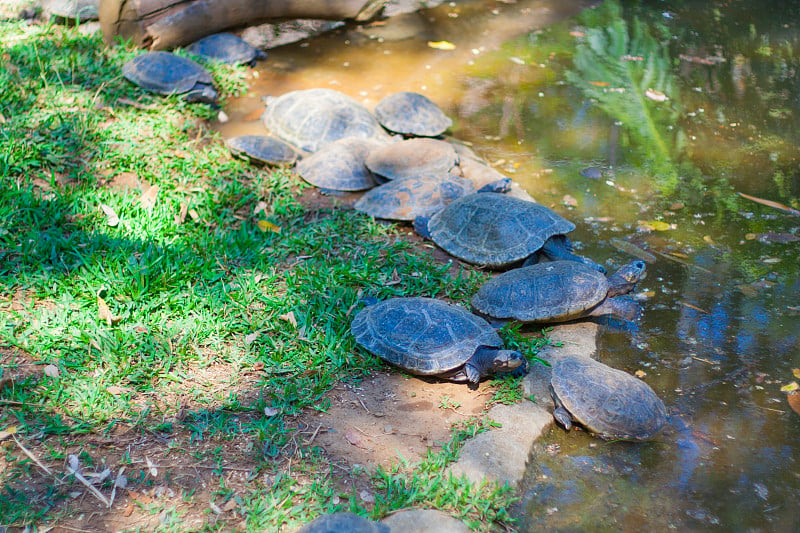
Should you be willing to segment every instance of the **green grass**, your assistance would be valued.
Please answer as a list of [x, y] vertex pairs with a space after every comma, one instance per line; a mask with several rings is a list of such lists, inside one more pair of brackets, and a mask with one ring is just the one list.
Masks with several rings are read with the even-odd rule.
[[[121, 64], [138, 52], [127, 46], [105, 47], [98, 36], [85, 37], [73, 29], [2, 21], [0, 35], [4, 59], [0, 68], [0, 346], [5, 354], [0, 371], [0, 431], [15, 427], [19, 439], [48, 462], [64, 463], [68, 446], [81, 446], [86, 466], [99, 452], [80, 440], [85, 436], [110, 437], [120, 426], [171, 441], [169, 452], [221, 464], [223, 447], [212, 452], [198, 443], [255, 442], [249, 454], [272, 479], [267, 485], [260, 474], [235, 494], [250, 528], [271, 528], [342, 507], [379, 517], [394, 509], [418, 505], [438, 507], [477, 524], [508, 521], [509, 490], [492, 486], [475, 487], [442, 473], [467, 434], [485, 428], [485, 421], [459, 431], [441, 456], [429, 456], [415, 472], [402, 465], [374, 476], [375, 505], [367, 509], [355, 495], [338, 495], [328, 466], [312, 450], [301, 447], [292, 473], [274, 466], [283, 448], [296, 439], [286, 419], [309, 409], [326, 410], [325, 394], [339, 379], [356, 379], [381, 363], [356, 346], [348, 328], [361, 296], [427, 295], [464, 302], [484, 277], [464, 269], [455, 275], [404, 241], [394, 227], [377, 224], [368, 217], [346, 209], [306, 209], [298, 199], [304, 187], [292, 173], [252, 167], [228, 154], [219, 136], [205, 124], [214, 112], [205, 106], [143, 93], [119, 76]], [[63, 518], [67, 487], [51, 487], [48, 494], [30, 492], [22, 479], [42, 473], [9, 439], [0, 443], [7, 467], [1, 475], [0, 523], [20, 526]], [[243, 69], [215, 65], [211, 70], [224, 96], [243, 92]], [[132, 176], [158, 191], [154, 207], [143, 206], [140, 190], [114, 185]], [[118, 450], [132, 484], [152, 485], [143, 466], [131, 464], [127, 450]], [[182, 511], [164, 503], [152, 511], [165, 513], [162, 530], [180, 530]], [[233, 497], [220, 467], [218, 498], [221, 503]], [[499, 385], [498, 401], [513, 401], [518, 386]], [[280, 227], [280, 233], [258, 229], [261, 219]], [[299, 486], [298, 472], [318, 481]], [[118, 214], [119, 224], [109, 225], [108, 208]], [[44, 374], [45, 364], [58, 370]]]

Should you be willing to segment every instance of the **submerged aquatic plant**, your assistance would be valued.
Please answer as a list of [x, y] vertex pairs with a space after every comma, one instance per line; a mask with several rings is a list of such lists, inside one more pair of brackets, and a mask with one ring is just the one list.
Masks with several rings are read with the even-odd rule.
[[579, 88], [613, 119], [619, 122], [628, 138], [633, 151], [667, 189], [673, 188], [677, 180], [676, 160], [683, 136], [676, 123], [680, 115], [679, 103], [680, 99], [667, 46], [656, 38], [642, 21], [633, 17], [630, 28], [623, 17], [619, 1], [610, 1], [585, 15], [584, 20], [589, 27], [585, 32], [585, 40], [578, 45], [573, 60], [574, 68], [566, 73], [569, 82]]

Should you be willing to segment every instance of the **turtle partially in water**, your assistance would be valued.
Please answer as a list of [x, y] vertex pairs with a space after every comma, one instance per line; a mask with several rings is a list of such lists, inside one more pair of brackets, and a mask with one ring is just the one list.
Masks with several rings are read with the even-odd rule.
[[194, 102], [201, 102], [216, 105], [218, 94], [213, 85], [213, 80], [209, 72], [197, 63], [189, 59], [167, 52], [158, 51], [144, 53], [134, 58], [123, 65], [122, 70], [123, 76], [130, 81], [148, 91], [160, 94], [182, 94], [187, 101]]
[[262, 117], [264, 124], [271, 133], [304, 151], [313, 153], [329, 143], [349, 137], [388, 142], [389, 135], [366, 108], [351, 97], [335, 90], [323, 88], [291, 91], [276, 98], [267, 98], [265, 111]]
[[601, 439], [649, 440], [667, 423], [667, 411], [662, 401], [649, 386], [638, 378], [587, 357], [564, 355], [552, 360], [551, 392], [555, 405], [554, 418], [567, 429], [572, 429], [573, 423], [577, 423]]
[[569, 260], [584, 263], [603, 273], [605, 269], [590, 259], [573, 254], [571, 243], [565, 234], [573, 230], [575, 225], [543, 205], [497, 193], [476, 193], [460, 198], [429, 218], [419, 217], [414, 222], [414, 227], [420, 235], [431, 239], [446, 252], [467, 262], [492, 268], [505, 268], [522, 261], [535, 264], [541, 254], [552, 260]]
[[[460, 197], [476, 192], [475, 187], [471, 181], [451, 174], [441, 177], [424, 176], [410, 177], [386, 182], [366, 192], [354, 205], [355, 209], [368, 214], [376, 218], [411, 221], [420, 216], [431, 216]], [[509, 188], [510, 180], [505, 178], [480, 188], [478, 192], [503, 192]]]
[[458, 382], [466, 382], [475, 385], [487, 375], [525, 372], [527, 367], [525, 357], [517, 351], [503, 349], [502, 339], [486, 321], [462, 308], [436, 299], [420, 297], [392, 298], [364, 308], [356, 316], [351, 325], [351, 331], [358, 343], [372, 353], [412, 374], [431, 376]]
[[434, 137], [441, 135], [452, 126], [452, 120], [444, 114], [436, 104], [424, 95], [415, 92], [401, 91], [389, 95], [378, 102], [374, 109], [374, 113], [379, 122], [389, 131], [409, 136]]
[[390, 533], [390, 528], [386, 525], [349, 512], [340, 511], [330, 514], [321, 516], [303, 526], [297, 533]]
[[644, 274], [646, 266], [645, 261], [637, 260], [622, 267], [608, 278], [595, 269], [574, 261], [562, 261], [546, 262], [514, 269], [496, 276], [487, 282], [476, 292], [471, 301], [472, 305], [480, 314], [497, 319], [512, 319], [524, 322], [560, 322], [591, 316], [613, 315], [628, 320], [636, 320], [642, 308], [633, 300], [616, 297], [631, 291]]
[[291, 145], [275, 137], [262, 135], [245, 135], [228, 139], [226, 143], [228, 147], [234, 155], [243, 156], [251, 160], [264, 164], [276, 166], [288, 166], [296, 162], [300, 155]]
[[189, 45], [186, 49], [189, 53], [199, 56], [206, 60], [216, 61], [231, 64], [246, 64], [253, 67], [257, 61], [267, 58], [266, 53], [254, 47], [235, 34], [224, 32], [207, 36]]

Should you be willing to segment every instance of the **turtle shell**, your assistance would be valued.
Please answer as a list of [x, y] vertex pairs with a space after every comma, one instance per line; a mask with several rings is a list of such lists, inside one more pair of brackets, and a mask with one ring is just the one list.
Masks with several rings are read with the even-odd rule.
[[237, 35], [230, 33], [218, 33], [203, 38], [195, 42], [187, 47], [187, 51], [208, 60], [216, 61], [231, 64], [244, 64], [251, 63], [266, 56], [266, 54], [252, 46]]
[[266, 164], [278, 166], [285, 166], [293, 164], [299, 157], [298, 152], [289, 144], [275, 137], [260, 135], [245, 135], [231, 138], [227, 140], [227, 145], [233, 154], [239, 156], [244, 156], [250, 159]]
[[99, 19], [99, 0], [45, 0], [42, 4], [43, 11], [52, 17], [63, 20], [85, 22]]
[[396, 220], [413, 220], [419, 216], [431, 216], [453, 201], [475, 191], [471, 182], [457, 176], [439, 177], [419, 176], [390, 181], [366, 192], [354, 205], [355, 209], [377, 218]]
[[158, 51], [144, 53], [127, 62], [122, 68], [122, 72], [125, 78], [146, 90], [161, 94], [183, 94], [195, 88], [198, 84], [213, 85], [213, 81], [210, 73], [197, 63], [189, 59], [167, 52]]
[[606, 299], [609, 285], [606, 276], [585, 264], [572, 261], [553, 261], [514, 269], [496, 276], [483, 285], [472, 298], [472, 306], [481, 313], [499, 319], [509, 318], [525, 322], [554, 322], [570, 320], [580, 316]]
[[387, 130], [404, 135], [426, 137], [433, 137], [441, 135], [452, 126], [452, 120], [444, 114], [438, 106], [424, 95], [418, 93], [405, 91], [391, 94], [382, 99], [374, 108], [374, 112], [377, 119]]
[[575, 356], [562, 356], [552, 362], [552, 375], [551, 379], [552, 393], [569, 413], [572, 418], [591, 432], [604, 439], [620, 439], [643, 440], [649, 439], [663, 427], [667, 420], [667, 411], [662, 401], [648, 385], [639, 379], [625, 372], [613, 368], [587, 357]]
[[421, 297], [389, 299], [363, 309], [357, 314], [351, 325], [351, 331], [357, 342], [371, 352], [385, 360], [414, 374], [425, 375], [445, 375], [458, 370], [472, 357], [478, 347], [502, 347], [502, 340], [492, 327], [484, 320], [462, 308], [439, 300]]
[[571, 232], [575, 225], [543, 205], [502, 194], [486, 192], [468, 195], [456, 200], [430, 218], [428, 229], [434, 242], [450, 254], [471, 263], [497, 268], [507, 266], [526, 258], [541, 248], [550, 237]]
[[389, 141], [389, 136], [367, 109], [349, 96], [334, 90], [323, 88], [294, 91], [268, 101], [263, 117], [264, 125], [276, 136], [307, 152], [315, 152], [327, 144], [343, 138], [352, 137]]
[[390, 533], [390, 529], [387, 525], [376, 522], [350, 512], [337, 512], [330, 514], [321, 516], [303, 526], [297, 533], [340, 533], [344, 532], [357, 533]]
[[315, 153], [302, 159], [296, 166], [296, 171], [305, 181], [319, 188], [344, 191], [357, 191], [369, 189], [375, 186], [375, 179], [364, 163], [368, 153], [375, 146], [373, 140], [351, 137], [330, 143]]
[[425, 138], [416, 138], [383, 145], [370, 152], [366, 162], [368, 168], [375, 174], [389, 180], [420, 176], [445, 176], [454, 171], [458, 172], [459, 158], [453, 146], [444, 141]]

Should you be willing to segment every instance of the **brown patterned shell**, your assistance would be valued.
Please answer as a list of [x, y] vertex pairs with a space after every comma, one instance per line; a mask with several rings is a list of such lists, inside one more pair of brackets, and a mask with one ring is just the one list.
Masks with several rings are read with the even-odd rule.
[[609, 286], [606, 276], [595, 269], [584, 264], [573, 261], [553, 261], [514, 269], [496, 276], [484, 284], [472, 298], [472, 306], [481, 313], [499, 319], [513, 319], [525, 322], [552, 322], [565, 321], [577, 318], [603, 301], [607, 296]]
[[591, 432], [604, 439], [620, 439], [643, 440], [649, 439], [665, 425], [667, 420], [667, 411], [662, 401], [648, 385], [639, 379], [625, 372], [613, 368], [587, 357], [575, 356], [562, 356], [553, 361], [551, 382], [552, 392], [572, 418]]
[[504, 267], [526, 258], [541, 248], [550, 237], [570, 232], [575, 228], [574, 224], [543, 205], [502, 194], [486, 192], [467, 195], [455, 201], [431, 217], [427, 227], [432, 240], [450, 254], [471, 263], [493, 267]]
[[415, 138], [383, 145], [371, 151], [366, 161], [367, 167], [375, 174], [390, 180], [422, 176], [446, 176], [453, 172], [458, 172], [459, 157], [451, 144], [440, 140], [424, 138]]
[[351, 325], [351, 331], [357, 342], [379, 357], [414, 374], [425, 375], [447, 374], [460, 368], [472, 357], [479, 346], [502, 347], [502, 339], [486, 321], [462, 308], [436, 299], [418, 297], [389, 299], [363, 309], [357, 314]]
[[376, 218], [395, 220], [413, 220], [419, 216], [431, 216], [460, 197], [470, 194], [475, 190], [471, 182], [456, 176], [449, 176], [444, 178], [421, 176], [389, 181], [366, 192], [355, 204], [354, 208]]
[[424, 137], [433, 137], [441, 135], [452, 126], [452, 120], [444, 114], [436, 104], [425, 96], [419, 93], [403, 91], [391, 94], [382, 99], [375, 107], [374, 113], [379, 122], [390, 131], [406, 135]]
[[374, 187], [376, 183], [372, 174], [365, 165], [364, 161], [370, 150], [375, 146], [374, 142], [367, 139], [352, 137], [339, 140], [328, 144], [315, 153], [299, 161], [296, 167], [296, 171], [305, 181], [319, 188], [344, 191], [359, 191]]

